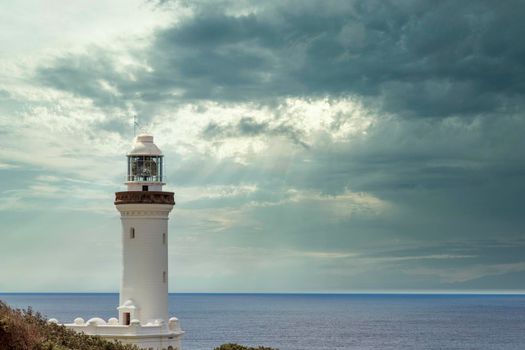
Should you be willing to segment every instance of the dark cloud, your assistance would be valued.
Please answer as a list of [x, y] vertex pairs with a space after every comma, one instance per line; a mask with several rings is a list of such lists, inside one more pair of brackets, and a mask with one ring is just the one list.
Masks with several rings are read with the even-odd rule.
[[89, 98], [101, 106], [124, 106], [126, 98], [117, 97], [113, 92], [104, 89], [103, 82], [120, 88], [124, 85], [123, 76], [116, 72], [116, 63], [111, 55], [101, 49], [91, 48], [90, 53], [81, 55], [68, 54], [58, 58], [47, 65], [41, 66], [37, 73], [37, 78], [42, 82], [64, 91], [70, 92], [78, 96]]
[[0, 89], [0, 99], [2, 100], [6, 100], [10, 98], [11, 96], [8, 91], [4, 90], [5, 89]]
[[[525, 146], [523, 113], [525, 86], [525, 26], [521, 14], [525, 13], [525, 3], [518, 1], [363, 1], [231, 3], [223, 1], [220, 6], [200, 1], [193, 5], [193, 15], [153, 33], [149, 47], [131, 53], [140, 64], [123, 69], [119, 64], [118, 53], [92, 48], [84, 55], [68, 54], [38, 68], [36, 76], [41, 83], [93, 100], [99, 107], [124, 109], [131, 105], [146, 121], [158, 109], [169, 110], [178, 104], [212, 100], [226, 105], [243, 102], [275, 107], [275, 115], [261, 120], [247, 116], [237, 121], [210, 121], [199, 136], [218, 143], [236, 138], [269, 138], [267, 151], [252, 155], [247, 164], [203, 155], [185, 159], [167, 156], [168, 178], [173, 179], [175, 187], [256, 184], [257, 191], [237, 198], [202, 200], [187, 207], [239, 208], [250, 203], [266, 203], [244, 214], [253, 221], [237, 226], [233, 224], [215, 238], [219, 244], [285, 248], [312, 251], [361, 251], [369, 259], [399, 258], [397, 264], [384, 263], [380, 266], [392, 274], [388, 283], [393, 286], [397, 277], [409, 286], [417, 285], [413, 276], [426, 276], [423, 285], [429, 287], [490, 288], [491, 283], [504, 283], [512, 288], [523, 288], [523, 282], [510, 283], [511, 277], [522, 277], [523, 273], [508, 265], [521, 263], [524, 247], [521, 239], [524, 233], [522, 202], [525, 195]], [[330, 129], [309, 135], [279, 111], [279, 101], [288, 97], [312, 98], [325, 97], [334, 98], [355, 96], [378, 117], [366, 134], [337, 141], [328, 133], [338, 131], [352, 115], [343, 113], [335, 119]], [[324, 205], [299, 201], [277, 206], [289, 189], [330, 197], [352, 192], [370, 194], [393, 206], [379, 216], [349, 213], [330, 220]], [[448, 272], [463, 268], [470, 279], [438, 282]], [[362, 285], [369, 277], [371, 287], [380, 288], [386, 281], [373, 274], [361, 277]], [[124, 129], [121, 123], [111, 119], [97, 126], [110, 131]], [[467, 255], [471, 258], [417, 260], [417, 256], [444, 256]], [[293, 153], [270, 139], [285, 138], [294, 145]], [[165, 0], [155, 6], [170, 8]], [[494, 265], [483, 273], [481, 265]], [[242, 10], [243, 3], [255, 11]]]
[[131, 120], [126, 120], [126, 118], [125, 118], [119, 117], [121, 118], [114, 118], [102, 121], [96, 125], [96, 128], [99, 129], [120, 134], [125, 135], [130, 132], [129, 131], [131, 128], [130, 124]]
[[[170, 27], [155, 32], [150, 47], [140, 55], [154, 70], [134, 71], [135, 80], [126, 79], [122, 73], [117, 73], [110, 54], [95, 50], [83, 56], [66, 55], [38, 71], [38, 77], [43, 83], [91, 98], [101, 104], [111, 104], [120, 99], [141, 102], [211, 99], [220, 101], [261, 100], [287, 96], [357, 95], [374, 98], [372, 102], [388, 111], [407, 116], [432, 116], [469, 115], [499, 111], [523, 105], [525, 63], [525, 45], [518, 38], [525, 33], [525, 28], [518, 13], [525, 13], [525, 3], [518, 1], [496, 3], [489, 1], [454, 1], [424, 2], [400, 1], [336, 1], [304, 3], [287, 2], [263, 3], [252, 13], [234, 16], [202, 3], [194, 6], [195, 14]], [[99, 78], [112, 83], [123, 94], [117, 98], [99, 88]], [[234, 7], [227, 3], [225, 9]]]
[[[524, 121], [517, 124], [513, 117], [500, 118], [497, 122], [492, 118], [487, 117], [472, 121], [467, 119], [447, 120], [435, 119], [383, 121], [369, 130], [367, 136], [346, 142], [321, 146], [316, 144], [307, 149], [299, 148], [293, 153], [276, 144], [249, 159], [249, 166], [242, 166], [230, 160], [214, 162], [210, 159], [179, 161], [168, 177], [178, 180], [175, 186], [209, 184], [257, 184], [257, 191], [236, 206], [251, 203], [280, 202], [288, 189], [309, 193], [318, 193], [328, 199], [343, 195], [348, 191], [371, 194], [389, 204], [389, 208], [379, 215], [352, 212], [350, 199], [347, 210], [338, 220], [330, 220], [329, 201], [318, 203], [307, 199], [282, 205], [262, 206], [246, 215], [259, 223], [262, 228], [258, 230], [244, 227], [233, 227], [226, 235], [229, 242], [246, 241], [262, 246], [270, 246], [278, 241], [281, 247], [317, 250], [367, 251], [375, 246], [390, 247], [394, 250], [408, 242], [418, 242], [413, 251], [384, 252], [382, 256], [405, 256], [447, 254], [475, 255], [480, 258], [452, 261], [459, 267], [468, 263], [481, 264], [483, 260], [496, 264], [515, 262], [521, 259], [523, 245], [515, 244], [515, 248], [501, 247], [498, 251], [486, 247], [497, 239], [514, 242], [523, 235], [523, 212], [521, 203], [525, 192], [525, 160], [522, 153], [513, 151], [525, 146], [521, 133]], [[205, 130], [206, 137], [219, 139], [249, 135], [268, 135], [268, 124], [249, 121], [244, 129], [237, 123], [221, 125], [212, 122]], [[429, 244], [440, 245], [434, 249], [422, 249]], [[459, 251], [468, 248], [468, 242], [472, 242], [471, 252]], [[402, 266], [419, 263], [408, 259]], [[436, 264], [434, 260], [428, 260], [428, 265]], [[501, 142], [501, 135], [505, 135], [505, 142]], [[499, 260], [489, 261], [497, 255]]]
[[279, 125], [273, 126], [267, 121], [262, 122], [258, 122], [254, 119], [250, 117], [243, 117], [236, 123], [224, 125], [220, 125], [214, 122], [211, 122], [203, 129], [202, 134], [205, 138], [212, 139], [223, 139], [241, 137], [252, 137], [261, 135], [272, 136], [279, 136], [284, 137], [297, 144], [305, 148], [309, 148], [308, 144], [300, 139], [304, 136], [302, 131], [282, 122]]

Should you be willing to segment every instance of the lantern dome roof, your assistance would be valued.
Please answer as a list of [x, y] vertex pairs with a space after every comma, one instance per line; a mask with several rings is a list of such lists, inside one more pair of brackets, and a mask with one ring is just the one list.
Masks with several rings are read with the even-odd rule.
[[148, 134], [140, 134], [135, 137], [133, 148], [127, 155], [130, 156], [140, 155], [151, 156], [161, 156], [162, 154], [161, 150], [157, 147], [153, 141], [154, 139], [152, 135]]

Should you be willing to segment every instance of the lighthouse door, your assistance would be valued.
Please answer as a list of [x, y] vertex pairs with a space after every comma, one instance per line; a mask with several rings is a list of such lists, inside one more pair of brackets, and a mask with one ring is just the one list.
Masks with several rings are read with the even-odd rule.
[[129, 312], [125, 312], [124, 314], [123, 312], [124, 320], [124, 325], [130, 325], [130, 314]]

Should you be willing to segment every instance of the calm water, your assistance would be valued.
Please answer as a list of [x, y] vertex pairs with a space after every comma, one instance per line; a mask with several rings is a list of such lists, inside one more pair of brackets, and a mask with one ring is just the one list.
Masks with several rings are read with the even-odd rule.
[[[525, 349], [525, 296], [493, 295], [340, 295], [254, 294], [170, 294], [170, 313], [180, 318], [183, 329], [187, 332], [183, 339], [184, 350], [210, 350], [223, 343], [234, 342], [250, 345], [264, 345], [286, 350], [387, 349]], [[107, 319], [116, 315], [117, 294], [0, 294], [0, 298], [14, 307], [24, 308], [28, 306], [62, 322], [69, 322], [79, 316], [87, 319], [96, 315]]]

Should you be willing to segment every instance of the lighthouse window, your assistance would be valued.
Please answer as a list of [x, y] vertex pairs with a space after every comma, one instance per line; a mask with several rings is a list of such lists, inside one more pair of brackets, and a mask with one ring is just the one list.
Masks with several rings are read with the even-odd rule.
[[165, 246], [166, 242], [166, 233], [163, 233], [162, 240], [162, 241]]
[[128, 181], [147, 181], [162, 182], [162, 156], [154, 156], [134, 155], [128, 157]]
[[132, 226], [132, 228], [130, 228], [130, 238], [133, 239], [135, 238], [135, 230]]
[[163, 283], [166, 283], [167, 279], [166, 272], [165, 270], [163, 273]]

